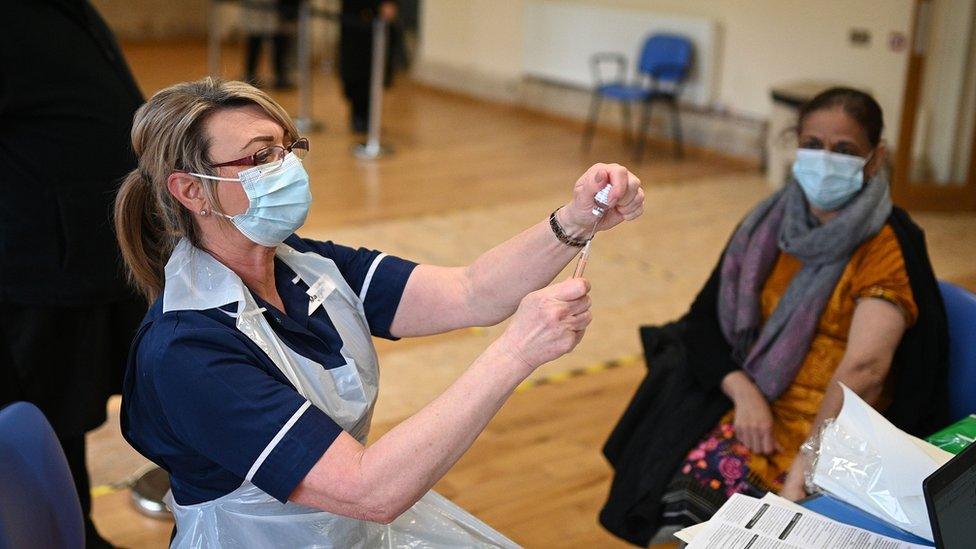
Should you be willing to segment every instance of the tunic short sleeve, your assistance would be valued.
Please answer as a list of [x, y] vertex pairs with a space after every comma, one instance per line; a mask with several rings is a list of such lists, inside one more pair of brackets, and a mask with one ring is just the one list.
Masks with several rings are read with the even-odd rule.
[[859, 264], [856, 273], [851, 282], [851, 290], [855, 299], [873, 298], [885, 300], [894, 305], [902, 312], [908, 326], [913, 326], [918, 316], [918, 309], [915, 302], [900, 246], [893, 230], [889, 225], [885, 225], [874, 238], [865, 245], [858, 257]]
[[165, 338], [140, 361], [140, 368], [151, 383], [151, 388], [168, 425], [177, 439], [197, 453], [244, 480], [248, 481], [284, 503], [342, 430], [335, 422], [291, 387], [255, 365], [257, 358], [238, 340], [238, 336], [226, 330], [177, 327], [169, 338]]
[[388, 339], [396, 339], [389, 331], [407, 282], [417, 264], [413, 262], [375, 250], [360, 248], [356, 249], [331, 242], [324, 242], [294, 237], [285, 243], [294, 246], [299, 251], [312, 251], [334, 261], [343, 277], [363, 303], [365, 315], [372, 335]]

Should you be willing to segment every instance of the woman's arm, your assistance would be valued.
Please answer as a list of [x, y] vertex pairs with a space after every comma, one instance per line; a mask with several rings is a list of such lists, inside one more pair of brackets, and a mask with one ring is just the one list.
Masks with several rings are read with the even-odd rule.
[[770, 404], [753, 380], [743, 370], [734, 370], [726, 375], [723, 379], [720, 386], [722, 390], [734, 404], [734, 425], [736, 438], [754, 453], [768, 455], [780, 450], [779, 446], [773, 436], [773, 417]]
[[419, 500], [449, 469], [469, 447], [519, 383], [538, 366], [570, 351], [579, 342], [590, 319], [588, 291], [590, 286], [581, 278], [562, 282], [529, 295], [523, 300], [506, 332], [494, 343], [439, 397], [368, 447], [364, 447], [346, 433], [340, 434], [288, 499], [293, 502], [360, 519], [388, 523]]
[[[871, 405], [876, 405], [881, 394], [897, 347], [907, 326], [903, 313], [897, 306], [883, 299], [866, 298], [859, 301], [855, 309], [849, 334], [846, 352], [829, 384], [814, 421], [811, 434], [817, 433], [826, 419], [836, 417], [843, 405], [843, 394], [839, 383], [843, 383]], [[803, 497], [803, 480], [804, 460], [798, 455], [784, 483], [783, 497]]]
[[[410, 276], [391, 327], [391, 333], [398, 337], [429, 335], [463, 327], [493, 325], [510, 316], [525, 295], [546, 285], [576, 256], [580, 249], [561, 243], [554, 235], [546, 219], [483, 254], [468, 266], [451, 268], [425, 265], [418, 266]], [[590, 168], [575, 184], [573, 201], [557, 211], [557, 218], [567, 233], [580, 238], [589, 230], [595, 220], [591, 212], [594, 195], [609, 182], [613, 187], [610, 197], [611, 206], [599, 224], [599, 230], [606, 230], [625, 220], [636, 219], [643, 211], [643, 195], [639, 180], [622, 166], [598, 164]]]

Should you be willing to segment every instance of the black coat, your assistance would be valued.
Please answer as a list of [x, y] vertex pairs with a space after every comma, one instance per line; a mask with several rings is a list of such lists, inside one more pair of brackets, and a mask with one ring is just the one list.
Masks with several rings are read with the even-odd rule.
[[109, 30], [86, 0], [32, 0], [4, 2], [3, 16], [0, 20], [0, 302], [30, 305], [92, 305], [131, 296], [125, 284], [111, 216], [115, 193], [121, 179], [136, 165], [129, 136], [133, 115], [143, 99]]
[[[731, 348], [721, 332], [717, 315], [721, 259], [686, 315], [678, 321], [661, 327], [642, 327], [640, 333], [644, 347], [648, 373], [604, 447], [604, 453], [615, 471], [608, 499], [600, 514], [600, 522], [612, 533], [634, 544], [646, 546], [659, 527], [662, 495], [686, 454], [733, 406], [719, 387], [723, 377], [738, 367], [732, 359]], [[944, 304], [929, 261], [923, 232], [902, 209], [895, 208], [888, 220], [899, 242], [919, 314], [917, 322], [906, 331], [895, 354], [890, 374], [894, 384], [893, 402], [883, 414], [895, 425], [916, 436], [925, 436], [944, 426], [948, 420], [947, 403], [948, 334]]]

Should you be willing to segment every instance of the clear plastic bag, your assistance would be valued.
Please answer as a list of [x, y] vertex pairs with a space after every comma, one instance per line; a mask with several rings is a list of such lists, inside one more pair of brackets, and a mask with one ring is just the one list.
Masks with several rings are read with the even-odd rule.
[[233, 493], [213, 501], [191, 506], [179, 506], [168, 493], [167, 502], [177, 519], [177, 534], [171, 546], [178, 549], [253, 548], [269, 548], [274, 547], [332, 549], [368, 549], [377, 548], [400, 549], [432, 548], [443, 549], [517, 549], [518, 545], [448, 500], [432, 491], [427, 493], [420, 501], [388, 525], [341, 517], [292, 503], [282, 504], [270, 499], [265, 493], [247, 482]]
[[[825, 423], [817, 437], [809, 439], [804, 445], [804, 451], [812, 455], [804, 477], [809, 490], [813, 493], [831, 486], [838, 486], [862, 495], [861, 501], [873, 503], [870, 510], [876, 515], [881, 511], [880, 518], [908, 531], [913, 524], [912, 516], [918, 514], [907, 510], [901, 498], [891, 488], [889, 480], [884, 473], [884, 461], [878, 450], [866, 440], [848, 432], [834, 420]], [[850, 499], [843, 494], [836, 494], [845, 500]], [[858, 502], [848, 502], [861, 507]], [[920, 517], [927, 522], [927, 515]]]
[[801, 453], [806, 459], [805, 481], [809, 492], [826, 492], [887, 522], [896, 527], [931, 541], [933, 537], [922, 490], [922, 480], [947, 459], [942, 451], [896, 428], [845, 387], [845, 406], [837, 419], [828, 421], [801, 446]]
[[828, 418], [823, 424], [821, 429], [812, 433], [808, 439], [801, 446], [797, 458], [805, 460], [804, 471], [804, 485], [806, 493], [812, 495], [823, 492], [814, 482], [814, 472], [816, 468], [819, 457], [821, 440], [821, 433], [829, 428], [836, 421], [832, 418]]

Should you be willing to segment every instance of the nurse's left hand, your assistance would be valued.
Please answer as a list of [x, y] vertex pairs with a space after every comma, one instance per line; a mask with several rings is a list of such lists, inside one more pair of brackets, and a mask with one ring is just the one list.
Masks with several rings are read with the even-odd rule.
[[592, 213], [595, 203], [594, 196], [609, 183], [612, 187], [609, 198], [609, 207], [597, 227], [598, 231], [607, 230], [626, 220], [632, 220], [642, 215], [644, 207], [644, 193], [639, 179], [626, 168], [617, 164], [595, 164], [584, 173], [575, 184], [573, 200], [557, 213], [558, 220], [567, 233], [577, 237], [586, 236], [596, 219]]

